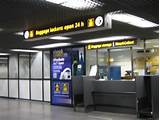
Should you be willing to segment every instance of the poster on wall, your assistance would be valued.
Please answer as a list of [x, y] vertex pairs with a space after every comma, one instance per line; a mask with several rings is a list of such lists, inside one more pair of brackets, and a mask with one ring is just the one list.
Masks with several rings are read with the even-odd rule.
[[70, 95], [70, 85], [69, 84], [71, 83], [67, 82], [61, 81], [60, 82], [54, 81], [53, 87], [54, 95], [55, 96], [63, 97], [68, 98], [70, 97], [69, 93]]
[[62, 94], [64, 95], [68, 95], [69, 93], [69, 83], [64, 82], [63, 84], [62, 82]]
[[70, 49], [56, 49], [51, 53], [53, 54], [52, 61], [52, 68], [51, 66], [52, 72], [52, 104], [61, 105], [66, 105], [66, 104], [70, 105], [72, 103], [71, 96], [71, 75], [72, 71], [71, 70], [72, 59], [70, 52], [71, 52]]
[[54, 94], [57, 95], [55, 94], [59, 95], [60, 93], [60, 82], [54, 82]]
[[71, 56], [68, 54], [70, 53], [68, 53], [61, 49], [62, 50], [57, 50], [53, 51], [53, 62], [52, 67], [53, 75], [53, 79], [62, 80], [71, 80]]
[[51, 54], [52, 54], [51, 74], [52, 76], [52, 92], [51, 103], [57, 105], [72, 105], [72, 76], [84, 75], [84, 54], [84, 47], [79, 47], [81, 48], [62, 48], [54, 49]]

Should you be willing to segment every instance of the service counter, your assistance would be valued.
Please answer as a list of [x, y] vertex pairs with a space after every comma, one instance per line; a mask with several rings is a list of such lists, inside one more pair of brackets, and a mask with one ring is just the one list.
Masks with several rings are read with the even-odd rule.
[[[74, 83], [73, 85], [73, 88], [75, 88], [75, 90], [72, 91], [76, 91], [76, 87], [80, 86], [78, 84], [81, 84], [80, 87], [81, 86], [83, 86], [83, 91], [81, 88], [81, 96], [83, 93], [83, 103], [86, 110], [86, 111], [91, 108], [94, 110], [105, 111], [110, 112], [129, 113], [136, 113], [136, 86], [135, 81], [127, 80], [123, 81], [125, 80], [106, 80], [104, 81], [98, 80], [97, 81], [95, 77], [84, 76], [81, 78], [80, 77], [76, 80], [82, 79], [81, 82], [81, 83], [80, 82], [74, 87]], [[73, 80], [73, 82], [75, 83], [76, 81], [75, 77]], [[78, 93], [79, 92], [74, 92], [76, 93]]]
[[112, 81], [111, 80], [103, 81], [96, 80], [94, 81], [93, 82], [93, 90], [92, 94], [93, 98], [93, 103], [94, 105], [96, 110], [108, 111], [113, 112], [131, 113], [135, 113], [136, 111], [136, 88], [135, 81], [123, 81], [119, 80], [115, 81], [116, 80]]

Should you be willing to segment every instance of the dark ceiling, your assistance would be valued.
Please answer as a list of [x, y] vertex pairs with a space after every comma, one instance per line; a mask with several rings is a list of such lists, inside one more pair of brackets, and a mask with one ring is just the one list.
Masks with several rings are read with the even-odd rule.
[[[59, 23], [63, 23], [64, 21], [68, 21], [76, 18], [80, 18], [86, 16], [94, 15], [105, 14], [109, 12], [120, 10], [146, 19], [159, 24], [159, 0], [98, 0], [105, 4], [101, 7], [91, 9], [80, 11], [82, 10], [76, 10], [64, 7], [51, 3], [47, 2], [44, 0], [0, 0], [0, 28], [5, 29], [0, 32], [0, 46], [1, 50], [5, 50], [11, 48], [30, 48], [33, 46], [38, 45], [59, 42], [56, 40], [49, 40], [49, 39], [31, 42], [24, 41], [23, 37], [13, 34], [16, 32], [22, 31], [30, 29], [41, 28], [45, 26], [52, 25]], [[94, 38], [115, 35], [133, 35], [140, 38], [150, 39], [151, 38], [158, 38], [158, 34], [152, 31], [159, 29], [158, 28], [144, 29], [125, 24], [119, 22], [113, 21], [113, 28], [110, 30], [106, 30], [88, 33], [79, 34], [70, 36], [73, 38], [69, 42], [73, 42], [81, 40]]]

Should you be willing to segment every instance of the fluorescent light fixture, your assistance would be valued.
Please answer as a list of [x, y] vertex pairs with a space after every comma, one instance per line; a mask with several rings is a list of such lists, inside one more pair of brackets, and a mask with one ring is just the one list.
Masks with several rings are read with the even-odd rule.
[[122, 22], [135, 26], [139, 27], [144, 28], [156, 27], [159, 26], [159, 25], [144, 19], [130, 14], [124, 13], [114, 13], [112, 14], [111, 12], [111, 15], [112, 19], [118, 21]]
[[159, 30], [156, 30], [153, 32], [158, 33], [159, 33]]
[[50, 37], [50, 39], [59, 40], [67, 40], [72, 38], [69, 37], [57, 36], [53, 36], [55, 37]]
[[2, 27], [1, 29], [0, 27], [0, 32], [3, 31]]
[[0, 53], [0, 56], [4, 56], [11, 55], [9, 53]]
[[61, 4], [67, 1], [68, 0], [46, 0], [46, 1], [57, 4]]
[[49, 44], [45, 45], [35, 46], [33, 48], [39, 49], [52, 48], [60, 47], [72, 45], [71, 43], [57, 43], [53, 44]]
[[94, 8], [98, 6], [102, 6], [102, 3], [97, 0], [92, 0], [94, 1], [90, 0], [46, 0], [46, 1], [61, 5], [62, 6], [63, 6], [74, 9], [80, 10]]
[[78, 42], [81, 43], [91, 43], [104, 42], [108, 41], [121, 40], [126, 39], [135, 38], [131, 36], [110, 36], [112, 37], [107, 37], [103, 38], [91, 39]]
[[7, 57], [0, 57], [0, 60], [7, 60], [9, 58]]
[[23, 49], [11, 49], [11, 51], [18, 52], [32, 52], [30, 53], [35, 52], [41, 52], [37, 50], [33, 50]]
[[14, 33], [17, 35], [23, 36], [23, 32], [16, 32], [18, 33]]
[[159, 48], [159, 45], [155, 45], [152, 47]]
[[139, 46], [133, 46], [133, 49], [140, 50], [144, 50], [144, 48]]
[[115, 52], [122, 51], [128, 51], [130, 49], [112, 49], [111, 52]]

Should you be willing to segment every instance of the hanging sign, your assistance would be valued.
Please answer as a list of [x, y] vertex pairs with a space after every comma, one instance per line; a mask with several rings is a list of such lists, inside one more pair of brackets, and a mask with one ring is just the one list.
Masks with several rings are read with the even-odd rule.
[[123, 40], [121, 41], [115, 41], [114, 44], [115, 47], [123, 46], [136, 45], [136, 40]]
[[31, 39], [35, 38], [42, 37], [50, 35], [54, 35], [66, 33], [81, 31], [86, 30], [92, 30], [94, 29], [95, 31], [99, 29], [96, 28], [110, 29], [111, 27], [111, 18], [107, 15], [104, 16], [100, 15], [99, 16], [93, 17], [89, 17], [84, 19], [80, 19], [75, 21], [72, 21], [68, 23], [64, 24], [55, 25], [48, 27], [40, 29], [36, 29], [24, 31], [24, 35], [23, 33], [25, 39]]
[[88, 50], [96, 49], [107, 48], [115, 47], [124, 46], [130, 46], [138, 44], [136, 43], [138, 42], [134, 39], [130, 39], [132, 40], [127, 40], [115, 41], [102, 43], [92, 44], [88, 44], [87, 47]]

